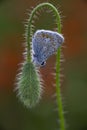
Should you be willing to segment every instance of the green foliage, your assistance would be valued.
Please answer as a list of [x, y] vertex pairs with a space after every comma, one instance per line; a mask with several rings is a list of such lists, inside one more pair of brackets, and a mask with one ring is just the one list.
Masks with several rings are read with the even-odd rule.
[[39, 101], [41, 94], [41, 89], [42, 89], [38, 75], [38, 73], [35, 69], [34, 65], [31, 63], [27, 62], [25, 63], [24, 63], [22, 71], [19, 78], [18, 86], [17, 90], [18, 88], [18, 95], [20, 99], [24, 104], [26, 107], [31, 107], [35, 106], [38, 101]]

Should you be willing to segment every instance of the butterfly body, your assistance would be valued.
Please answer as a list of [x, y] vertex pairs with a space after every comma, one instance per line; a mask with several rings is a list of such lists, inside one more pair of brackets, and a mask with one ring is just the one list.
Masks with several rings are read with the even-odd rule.
[[54, 54], [64, 41], [64, 39], [62, 35], [56, 32], [48, 30], [40, 30], [36, 31], [32, 39], [32, 51], [33, 49], [32, 59], [33, 63], [37, 66], [42, 66], [46, 64], [46, 60], [53, 54]]

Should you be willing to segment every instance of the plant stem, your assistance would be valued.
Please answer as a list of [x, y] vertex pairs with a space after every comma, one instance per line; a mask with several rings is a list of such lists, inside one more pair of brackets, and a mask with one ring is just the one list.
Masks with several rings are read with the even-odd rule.
[[[52, 4], [48, 3], [42, 3], [38, 5], [33, 9], [33, 11], [31, 13], [28, 24], [27, 35], [27, 43], [28, 47], [27, 60], [30, 61], [31, 61], [30, 48], [31, 36], [32, 32], [31, 34], [32, 30], [31, 28], [32, 24], [33, 16], [35, 15], [36, 11], [37, 11], [42, 8], [47, 6], [48, 7], [53, 10], [53, 11], [56, 16], [57, 24], [58, 32], [61, 33], [61, 26], [60, 17], [58, 12], [56, 8]], [[60, 84], [59, 74], [60, 72], [60, 53], [61, 55], [60, 47], [57, 52], [56, 61], [56, 89], [57, 97], [58, 109], [60, 121], [60, 126], [61, 130], [65, 130], [65, 124], [63, 112], [62, 101], [61, 97]]]
[[26, 36], [27, 47], [28, 45], [27, 49], [28, 47], [27, 54], [27, 60], [30, 61], [31, 61], [31, 56], [30, 51], [31, 47], [30, 49], [31, 38], [31, 35], [33, 35], [32, 32], [32, 26], [33, 16], [35, 15], [36, 11], [37, 11], [42, 8], [47, 6], [48, 7], [52, 9], [54, 11], [57, 18], [58, 24], [57, 22], [59, 31], [60, 29], [60, 18], [56, 8], [51, 4], [49, 3], [42, 3], [38, 5], [37, 5], [32, 11], [30, 15], [30, 17], [28, 21], [28, 24]]
[[60, 126], [61, 130], [65, 130], [65, 122], [63, 112], [62, 101], [61, 97], [60, 84], [59, 74], [60, 70], [60, 52], [61, 54], [60, 49], [58, 49], [57, 56], [56, 69], [56, 87], [57, 99], [58, 109], [60, 121]]

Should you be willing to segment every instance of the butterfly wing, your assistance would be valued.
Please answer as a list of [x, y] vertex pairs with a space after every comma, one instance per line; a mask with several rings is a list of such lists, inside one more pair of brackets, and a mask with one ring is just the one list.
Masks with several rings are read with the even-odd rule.
[[35, 60], [39, 63], [37, 64], [41, 64], [41, 63], [46, 61], [52, 54], [54, 54], [61, 45], [63, 43], [64, 39], [62, 35], [56, 32], [51, 31], [47, 30], [38, 30], [35, 34], [32, 41], [34, 53], [36, 57], [36, 60], [34, 57], [34, 61]]
[[41, 51], [43, 51], [43, 38], [40, 31], [38, 31], [40, 30], [36, 31], [32, 39], [32, 53], [33, 51], [32, 59], [35, 65], [37, 65], [37, 66], [41, 64], [42, 60], [43, 60], [42, 57]]

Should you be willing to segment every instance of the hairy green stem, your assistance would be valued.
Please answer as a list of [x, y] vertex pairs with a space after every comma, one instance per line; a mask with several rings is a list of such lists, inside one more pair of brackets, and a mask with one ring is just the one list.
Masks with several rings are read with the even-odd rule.
[[32, 32], [32, 28], [31, 30], [32, 26], [33, 16], [35, 15], [36, 11], [37, 11], [42, 8], [47, 6], [52, 9], [55, 13], [58, 23], [57, 22], [59, 33], [61, 29], [60, 18], [57, 10], [52, 4], [48, 3], [43, 3], [38, 5], [37, 5], [32, 11], [30, 15], [29, 22], [28, 20], [28, 25], [26, 37], [26, 41], [28, 46], [27, 54], [28, 52], [27, 56], [27, 60], [30, 61], [31, 61], [30, 47], [31, 38]]
[[[48, 7], [53, 10], [53, 11], [56, 16], [57, 24], [58, 32], [61, 33], [61, 26], [60, 17], [58, 12], [56, 8], [52, 4], [48, 3], [43, 3], [38, 5], [33, 9], [33, 11], [31, 13], [28, 24], [27, 37], [28, 51], [27, 55], [27, 59], [30, 63], [31, 59], [30, 50], [31, 34], [31, 29], [33, 17], [35, 15], [36, 11], [37, 11], [42, 8], [47, 6]], [[60, 81], [59, 77], [60, 69], [60, 53], [61, 55], [60, 47], [57, 52], [56, 61], [56, 89], [57, 97], [58, 109], [60, 121], [60, 126], [61, 130], [65, 130], [65, 124], [63, 112], [62, 102], [60, 88]]]

